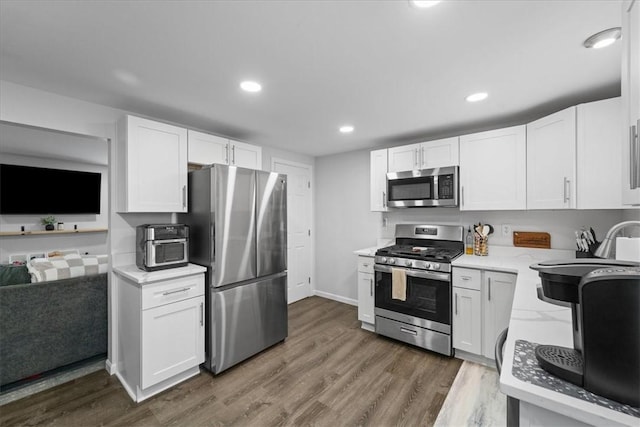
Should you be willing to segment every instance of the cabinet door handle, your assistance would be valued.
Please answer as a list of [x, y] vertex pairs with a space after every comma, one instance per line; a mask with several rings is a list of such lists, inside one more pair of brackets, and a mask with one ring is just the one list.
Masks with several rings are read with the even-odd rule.
[[417, 331], [414, 330], [410, 330], [403, 327], [400, 327], [400, 331], [411, 335], [417, 336]]
[[229, 164], [229, 144], [227, 143], [225, 147], [226, 154], [225, 161], [226, 164]]
[[177, 290], [165, 292], [164, 291], [163, 296], [165, 296], [178, 293], [190, 291], [189, 290], [192, 288], [188, 287], [186, 288], [185, 288]]
[[204, 317], [203, 302], [201, 302], [200, 305], [200, 326], [203, 326]]
[[566, 177], [564, 177], [564, 202], [566, 202], [568, 203], [570, 199], [570, 183], [571, 181]]
[[456, 291], [455, 296], [455, 313], [457, 316], [458, 312], [458, 295]]
[[464, 205], [464, 199], [465, 201], [464, 194], [464, 186], [461, 186], [460, 191], [461, 189], [461, 207], [465, 206]]
[[491, 298], [491, 278], [488, 278], [488, 299], [490, 302]]
[[235, 164], [235, 146], [236, 145], [232, 146], [232, 164], [236, 165]]
[[370, 296], [373, 296], [373, 279], [370, 279]]
[[419, 150], [420, 149], [416, 148], [416, 154], [414, 164], [417, 168], [418, 165], [419, 155]]
[[421, 147], [421, 166], [424, 166], [425, 162], [424, 153], [424, 147]]
[[382, 203], [383, 207], [386, 207], [386, 194], [383, 190], [382, 195]]
[[633, 189], [640, 187], [640, 148], [638, 143], [640, 139], [638, 134], [640, 130], [640, 118], [637, 123], [637, 126], [635, 125], [630, 126], [629, 144], [629, 150], [630, 162], [629, 166], [630, 172], [630, 188]]
[[186, 208], [186, 197], [187, 199], [186, 192], [186, 185], [184, 185], [182, 189], [182, 204], [183, 208]]

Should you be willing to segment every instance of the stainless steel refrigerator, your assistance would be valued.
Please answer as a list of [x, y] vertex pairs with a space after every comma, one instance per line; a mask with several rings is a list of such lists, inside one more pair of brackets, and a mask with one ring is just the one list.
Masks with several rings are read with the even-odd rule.
[[287, 260], [286, 175], [224, 165], [213, 164], [188, 174], [189, 201], [188, 214], [179, 214], [179, 221], [190, 225], [189, 261], [207, 267], [206, 279], [208, 295], [206, 299], [206, 368], [216, 374], [285, 339], [288, 333], [287, 304]]

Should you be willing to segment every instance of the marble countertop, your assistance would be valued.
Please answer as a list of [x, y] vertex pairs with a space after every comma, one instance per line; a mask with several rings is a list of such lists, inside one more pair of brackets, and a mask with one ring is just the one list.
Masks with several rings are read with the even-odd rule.
[[489, 255], [485, 257], [470, 255], [463, 255], [452, 262], [454, 266], [518, 273], [507, 339], [504, 348], [504, 355], [500, 381], [500, 390], [509, 396], [592, 425], [619, 425], [638, 426], [638, 418], [561, 393], [519, 380], [512, 375], [512, 370], [516, 340], [524, 340], [535, 343], [573, 347], [571, 315], [570, 309], [544, 302], [537, 298], [537, 287], [540, 283], [537, 271], [530, 269], [530, 265], [544, 260], [576, 258], [573, 251], [503, 247], [489, 247]]
[[206, 272], [206, 268], [202, 266], [190, 263], [186, 266], [153, 271], [145, 271], [141, 270], [135, 265], [127, 265], [119, 267], [114, 267], [113, 271], [118, 275], [140, 285], [158, 282], [159, 281], [174, 279], [178, 278]]

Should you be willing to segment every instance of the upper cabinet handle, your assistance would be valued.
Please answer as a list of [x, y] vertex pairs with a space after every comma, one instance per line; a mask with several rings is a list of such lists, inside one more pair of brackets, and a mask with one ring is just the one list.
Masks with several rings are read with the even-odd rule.
[[182, 189], [182, 202], [183, 208], [186, 208], [186, 203], [187, 205], [186, 198], [187, 198], [186, 193], [186, 185], [184, 185]]
[[225, 149], [226, 153], [225, 162], [227, 164], [229, 164], [229, 143], [227, 143]]

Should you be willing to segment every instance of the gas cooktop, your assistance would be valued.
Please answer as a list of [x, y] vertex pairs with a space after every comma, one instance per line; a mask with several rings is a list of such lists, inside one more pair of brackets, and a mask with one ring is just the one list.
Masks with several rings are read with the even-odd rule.
[[396, 257], [441, 262], [449, 262], [461, 255], [463, 252], [461, 249], [451, 248], [418, 246], [398, 244], [382, 248], [375, 252], [377, 256]]

